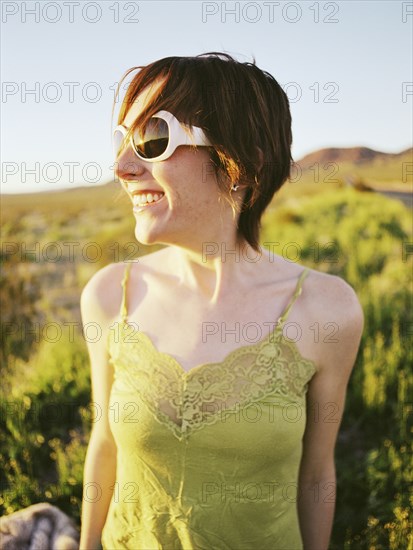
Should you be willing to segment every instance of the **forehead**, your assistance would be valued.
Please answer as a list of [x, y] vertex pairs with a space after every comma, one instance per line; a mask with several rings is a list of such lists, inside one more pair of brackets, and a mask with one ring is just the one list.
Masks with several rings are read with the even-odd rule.
[[146, 105], [150, 104], [152, 100], [157, 94], [159, 89], [163, 83], [163, 80], [157, 80], [152, 83], [143, 89], [142, 91], [136, 98], [131, 105], [124, 120], [123, 124], [129, 128], [142, 111], [145, 109]]

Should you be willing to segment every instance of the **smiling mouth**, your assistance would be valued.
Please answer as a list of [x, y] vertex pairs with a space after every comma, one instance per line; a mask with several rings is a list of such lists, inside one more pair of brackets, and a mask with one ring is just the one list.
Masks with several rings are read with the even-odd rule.
[[154, 207], [157, 204], [164, 198], [165, 194], [162, 192], [155, 192], [157, 193], [140, 194], [132, 196], [133, 204], [133, 211], [141, 211], [141, 210]]

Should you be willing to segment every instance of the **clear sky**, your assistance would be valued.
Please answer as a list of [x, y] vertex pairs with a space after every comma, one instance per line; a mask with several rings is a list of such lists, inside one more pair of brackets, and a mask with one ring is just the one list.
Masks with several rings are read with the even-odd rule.
[[412, 145], [412, 106], [413, 102], [412, 45], [413, 2], [389, 1], [281, 2], [119, 1], [50, 1], [24, 2], [2, 0], [1, 66], [2, 88], [1, 113], [1, 138], [2, 194], [101, 184], [113, 178], [111, 143], [111, 112], [115, 84], [128, 68], [173, 55], [195, 55], [208, 51], [223, 51], [231, 54], [241, 61], [251, 61], [253, 55], [259, 67], [270, 72], [284, 88], [289, 96], [293, 119], [293, 156], [295, 160], [319, 148], [363, 146], [386, 152], [398, 152]]

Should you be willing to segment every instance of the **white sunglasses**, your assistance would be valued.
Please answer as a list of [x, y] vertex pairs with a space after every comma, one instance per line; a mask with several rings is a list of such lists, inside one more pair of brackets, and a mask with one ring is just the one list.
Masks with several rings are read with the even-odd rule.
[[[178, 121], [176, 117], [169, 112], [162, 110], [153, 115], [146, 124], [144, 128], [136, 128], [130, 138], [130, 142], [133, 150], [138, 158], [148, 162], [159, 162], [168, 159], [180, 145], [204, 146], [212, 146], [201, 128], [193, 126], [188, 126]], [[128, 129], [124, 125], [120, 125], [115, 128], [113, 135], [113, 143], [115, 158], [117, 158], [124, 144], [124, 140], [127, 135]]]

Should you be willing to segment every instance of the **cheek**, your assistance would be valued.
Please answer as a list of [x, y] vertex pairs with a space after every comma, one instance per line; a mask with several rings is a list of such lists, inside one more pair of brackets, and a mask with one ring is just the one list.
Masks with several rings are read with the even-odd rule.
[[178, 149], [174, 155], [166, 161], [153, 167], [152, 176], [167, 188], [172, 193], [181, 194], [196, 190], [199, 195], [204, 193], [212, 194], [217, 190], [217, 183], [213, 165], [209, 159], [208, 154], [197, 151], [181, 151]]

